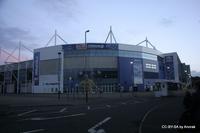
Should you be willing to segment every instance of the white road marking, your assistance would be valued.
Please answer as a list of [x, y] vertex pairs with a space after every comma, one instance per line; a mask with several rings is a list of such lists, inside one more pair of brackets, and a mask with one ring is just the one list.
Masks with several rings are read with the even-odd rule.
[[32, 133], [44, 131], [46, 129], [36, 129], [34, 130], [22, 132], [23, 133]]
[[157, 108], [159, 107], [157, 106], [155, 106], [153, 107], [146, 112], [140, 124], [139, 129], [139, 133], [142, 133], [142, 127], [145, 120], [150, 113]]
[[34, 114], [38, 115], [49, 114], [56, 114], [61, 113], [57, 111], [55, 112], [37, 112]]
[[95, 132], [97, 133], [107, 133], [102, 129], [100, 129]]
[[44, 118], [46, 117], [41, 117], [29, 118], [21, 120], [19, 121], [24, 121], [28, 120], [37, 121], [48, 120], [57, 119], [64, 118], [78, 116], [82, 116], [86, 114], [84, 113], [78, 113], [80, 114], [75, 114], [64, 116], [50, 117], [48, 117]]
[[110, 108], [112, 106], [110, 105], [106, 105], [106, 107]]
[[32, 111], [28, 111], [17, 115], [18, 117], [19, 115], [19, 117], [33, 112], [38, 111], [36, 110], [30, 110]]
[[[108, 117], [106, 118], [102, 121], [98, 123], [89, 129], [88, 130], [89, 133], [95, 133], [98, 132], [94, 129], [96, 128], [107, 122], [107, 121], [111, 119], [111, 117]], [[102, 128], [101, 130], [103, 130]], [[105, 131], [104, 130], [104, 132], [105, 132]]]
[[63, 112], [68, 108], [64, 108], [59, 111], [59, 112]]
[[91, 109], [90, 106], [87, 106], [87, 109], [90, 110]]

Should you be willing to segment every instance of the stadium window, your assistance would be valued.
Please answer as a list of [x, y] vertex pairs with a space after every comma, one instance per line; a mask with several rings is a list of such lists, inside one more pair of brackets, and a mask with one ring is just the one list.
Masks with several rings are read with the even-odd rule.
[[154, 64], [148, 64], [148, 62], [145, 66], [146, 68], [151, 69], [156, 69], [156, 65]]

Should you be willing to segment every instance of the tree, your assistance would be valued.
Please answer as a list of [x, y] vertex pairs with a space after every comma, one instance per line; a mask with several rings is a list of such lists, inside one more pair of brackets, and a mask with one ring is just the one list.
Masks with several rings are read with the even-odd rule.
[[92, 88], [95, 87], [95, 83], [93, 82], [94, 81], [88, 78], [87, 78], [85, 79], [80, 82], [80, 85], [83, 89], [84, 87], [84, 92], [91, 92]]
[[88, 103], [88, 92], [90, 92], [95, 85], [95, 84], [92, 80], [88, 78], [88, 74], [87, 76], [86, 74], [84, 80], [80, 82], [80, 86], [84, 88], [84, 91], [86, 95], [86, 103]]

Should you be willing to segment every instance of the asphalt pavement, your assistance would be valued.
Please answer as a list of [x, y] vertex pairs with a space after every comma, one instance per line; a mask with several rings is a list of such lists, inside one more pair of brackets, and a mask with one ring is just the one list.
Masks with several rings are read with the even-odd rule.
[[163, 125], [171, 125], [176, 124], [180, 116], [183, 111], [182, 102], [182, 97], [166, 97], [164, 98], [146, 97], [124, 96], [118, 96], [114, 98], [103, 98], [101, 99], [91, 98], [89, 103], [81, 102], [74, 104], [61, 104], [57, 105], [53, 104], [51, 106], [47, 105], [33, 106], [12, 106], [7, 106], [6, 113], [1, 114], [0, 125], [0, 133], [31, 133], [35, 132], [54, 133], [147, 133], [151, 133], [176, 132], [176, 129], [162, 129]]

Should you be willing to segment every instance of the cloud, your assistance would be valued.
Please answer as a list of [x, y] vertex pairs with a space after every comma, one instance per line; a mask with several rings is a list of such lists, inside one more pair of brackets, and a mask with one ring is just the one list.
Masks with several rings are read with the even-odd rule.
[[[76, 0], [39, 0], [25, 1], [21, 4], [17, 2], [7, 2], [4, 0], [0, 0], [0, 5], [4, 6], [4, 8], [0, 9], [0, 46], [7, 49], [7, 48], [12, 49], [18, 44], [19, 40], [20, 40], [28, 45], [30, 45], [36, 42], [41, 44], [37, 46], [40, 48], [44, 40], [45, 41], [49, 41], [44, 39], [47, 35], [48, 34], [50, 33], [52, 29], [63, 29], [64, 25], [68, 22], [66, 21], [72, 20], [71, 17], [74, 17], [75, 12], [78, 10], [76, 2]], [[36, 48], [35, 44], [32, 48]], [[17, 10], [19, 6], [20, 6], [19, 10]], [[12, 6], [9, 5], [12, 4]]]
[[199, 78], [200, 76], [200, 72], [196, 71], [191, 71], [191, 75], [194, 77], [198, 76]]
[[0, 46], [6, 49], [12, 49], [16, 47], [18, 45], [19, 41], [30, 42], [32, 42], [35, 38], [34, 36], [30, 34], [30, 31], [21, 29], [17, 27], [9, 27], [4, 25], [2, 26], [1, 24], [0, 29]]
[[166, 17], [164, 18], [163, 17], [160, 21], [160, 24], [165, 27], [167, 27], [172, 26], [175, 22], [174, 18], [175, 20], [175, 17], [167, 17], [169, 18]]
[[[21, 29], [16, 27], [9, 27], [5, 25], [0, 25], [0, 47], [4, 50], [10, 53], [15, 49], [17, 50], [13, 53], [13, 56], [17, 57], [18, 55], [17, 49], [16, 49], [19, 45], [19, 41], [22, 41], [22, 44], [27, 46], [28, 45], [29, 45], [28, 48], [31, 49], [38, 46], [35, 43], [33, 46], [33, 43], [36, 38], [32, 35], [31, 36], [30, 31]], [[25, 47], [21, 47], [21, 60], [25, 60], [33, 58], [32, 57], [32, 53], [28, 52]], [[3, 64], [3, 60], [5, 60], [8, 56], [9, 55], [4, 52], [2, 52], [1, 55], [0, 60], [1, 58], [0, 64]], [[12, 57], [8, 59], [10, 60], [8, 61], [15, 61], [17, 60]]]
[[[75, 17], [75, 14], [78, 9], [76, 5], [76, 0], [38, 0], [24, 1], [23, 4], [19, 3], [20, 2], [12, 1], [14, 2], [4, 0], [0, 0], [0, 47], [5, 50], [11, 53], [19, 44], [19, 41], [22, 41], [22, 44], [26, 45], [28, 48], [32, 49], [40, 47], [45, 45], [42, 43], [45, 39], [47, 33], [48, 34], [52, 27], [63, 29], [63, 21], [65, 25], [65, 23]], [[21, 55], [27, 57], [26, 55], [32, 56], [32, 53], [28, 52], [25, 48], [22, 47]], [[4, 55], [5, 58], [8, 55]], [[3, 57], [1, 55], [1, 61]], [[17, 51], [14, 53], [17, 54]], [[43, 41], [41, 40], [44, 39]]]
[[55, 18], [59, 19], [63, 18], [66, 19], [70, 18], [74, 18], [75, 14], [77, 10], [76, 11], [77, 7], [77, 3], [76, 0], [35, 0], [35, 4], [41, 9], [45, 11], [45, 12], [49, 14], [50, 18], [52, 15], [55, 20]]

